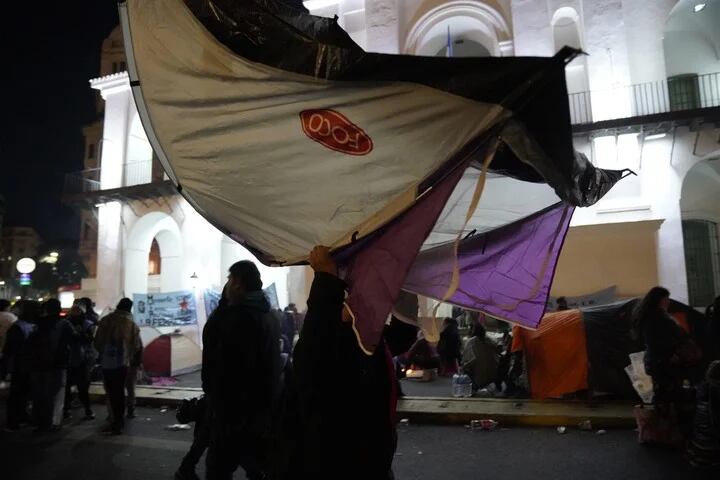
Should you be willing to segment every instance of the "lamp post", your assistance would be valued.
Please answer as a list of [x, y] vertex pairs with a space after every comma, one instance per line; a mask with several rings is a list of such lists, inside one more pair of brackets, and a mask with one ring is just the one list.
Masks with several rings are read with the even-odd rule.
[[31, 278], [30, 274], [36, 269], [36, 263], [32, 258], [26, 257], [18, 260], [16, 264], [16, 269], [20, 275], [20, 283], [22, 290], [22, 298], [26, 297], [28, 289], [31, 284]]

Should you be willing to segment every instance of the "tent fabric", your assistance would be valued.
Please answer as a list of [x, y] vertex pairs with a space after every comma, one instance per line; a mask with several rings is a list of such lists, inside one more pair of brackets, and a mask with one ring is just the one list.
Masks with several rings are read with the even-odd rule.
[[632, 315], [638, 300], [633, 299], [582, 309], [586, 340], [587, 356], [590, 365], [588, 381], [590, 388], [594, 391], [616, 395], [622, 398], [636, 399], [637, 395], [625, 371], [630, 362], [628, 354], [644, 350], [641, 340], [632, 333], [633, 326]]
[[[447, 302], [469, 309], [482, 311], [495, 317], [535, 329], [543, 318], [557, 261], [572, 215], [573, 207], [561, 202], [547, 209], [515, 223], [464, 239], [459, 245], [458, 256], [461, 284]], [[445, 245], [423, 251], [417, 258], [404, 283], [405, 290], [436, 299], [442, 299], [452, 276], [455, 258], [452, 245]]]
[[513, 341], [511, 349], [513, 352], [522, 351], [525, 357], [532, 399], [560, 398], [567, 394], [588, 389], [588, 365], [585, 333], [582, 320], [582, 313], [578, 310], [567, 310], [547, 314], [537, 330], [524, 329], [517, 326], [513, 328]]
[[[637, 400], [637, 395], [625, 371], [630, 362], [629, 354], [641, 351], [645, 348], [633, 322], [633, 313], [640, 300], [636, 298], [603, 305], [546, 314], [539, 328], [535, 331], [514, 327], [512, 351], [525, 351], [533, 398], [556, 398], [585, 389], [626, 399]], [[671, 300], [669, 312], [679, 324], [686, 323], [690, 335], [697, 341], [703, 333], [704, 318], [700, 313], [683, 303]]]
[[[565, 48], [553, 57], [472, 58], [452, 59], [366, 53], [331, 19], [316, 17], [278, 0], [126, 0], [120, 7], [131, 85], [140, 117], [156, 154], [179, 191], [201, 215], [268, 264], [283, 265], [303, 263], [314, 244], [330, 245], [342, 258], [346, 267], [352, 263], [348, 251], [374, 256], [383, 249], [386, 261], [371, 268], [345, 268], [359, 315], [356, 324], [362, 343], [375, 346], [384, 321], [399, 293], [399, 275], [407, 271], [417, 245], [428, 239], [420, 249], [439, 248], [462, 232], [490, 232], [527, 218], [532, 223], [536, 212], [562, 201], [574, 207], [594, 204], [620, 179], [624, 172], [598, 169], [573, 151], [564, 67], [578, 52]], [[414, 218], [429, 194], [448, 188], [441, 214], [430, 215], [432, 225], [417, 226], [403, 218]], [[469, 202], [484, 158], [490, 161], [486, 195], [464, 228]], [[530, 272], [542, 297], [565, 233], [558, 228], [549, 257], [542, 270]], [[534, 305], [532, 315], [510, 313], [510, 321], [535, 325], [542, 314]], [[526, 298], [525, 292], [509, 292], [509, 296]], [[514, 278], [514, 285], [526, 284], [527, 278]]]
[[[434, 181], [432, 175], [450, 162], [464, 160], [490, 130], [502, 122], [500, 134], [505, 145], [493, 161], [492, 171], [524, 180], [550, 182], [562, 198], [574, 204], [594, 203], [618, 178], [617, 172], [603, 171], [575, 158], [572, 146], [564, 80], [564, 62], [573, 52], [554, 58], [451, 59], [365, 53], [350, 41], [333, 20], [308, 16], [271, 1], [131, 0], [121, 6], [134, 93], [149, 137], [171, 178], [181, 186], [183, 195], [212, 222], [244, 243], [267, 262], [288, 263], [302, 261], [314, 244], [343, 245], [368, 234], [412, 205]], [[345, 152], [327, 148], [304, 132], [303, 126], [345, 142]], [[362, 156], [349, 153], [367, 137], [372, 140], [372, 149]], [[303, 124], [302, 112], [326, 112], [310, 116]]]
[[202, 352], [197, 344], [184, 335], [172, 334], [165, 334], [157, 337], [146, 345], [143, 352], [143, 367], [148, 375], [153, 376], [169, 377], [191, 372], [199, 369], [202, 361]]

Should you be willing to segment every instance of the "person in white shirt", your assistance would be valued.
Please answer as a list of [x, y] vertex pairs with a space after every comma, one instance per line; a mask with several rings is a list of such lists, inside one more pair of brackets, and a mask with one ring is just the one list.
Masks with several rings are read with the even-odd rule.
[[6, 335], [10, 327], [18, 318], [10, 311], [10, 302], [5, 299], [0, 299], [0, 359], [2, 356], [2, 352], [4, 347]]

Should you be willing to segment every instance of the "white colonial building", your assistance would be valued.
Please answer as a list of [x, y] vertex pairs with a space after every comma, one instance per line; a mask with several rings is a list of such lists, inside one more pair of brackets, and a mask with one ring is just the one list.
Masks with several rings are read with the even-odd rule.
[[[623, 181], [595, 207], [576, 211], [553, 288], [554, 295], [580, 295], [615, 285], [620, 296], [638, 296], [657, 283], [669, 287], [674, 297], [702, 307], [720, 292], [720, 250], [717, 243], [720, 220], [720, 25], [720, 0], [495, 0], [309, 0], [303, 3], [315, 14], [336, 17], [357, 43], [368, 51], [420, 55], [489, 56], [535, 55], [550, 56], [566, 44], [586, 51], [566, 68], [575, 146], [601, 168], [631, 168], [638, 174]], [[97, 275], [83, 284], [102, 308], [134, 293], [220, 288], [229, 264], [252, 255], [208, 224], [174, 190], [153, 155], [134, 104], [125, 68], [120, 29], [116, 29], [103, 46], [102, 76], [90, 82], [105, 100], [101, 125], [87, 127], [88, 157], [85, 171], [69, 178], [66, 194], [68, 201], [85, 206], [83, 233], [87, 249], [97, 251]], [[309, 279], [307, 269], [261, 269], [266, 284], [275, 283], [281, 307], [291, 300], [303, 307]]]
[[[99, 121], [84, 128], [86, 141], [85, 170], [67, 176], [64, 200], [83, 209], [82, 216], [80, 251], [93, 277], [83, 280], [82, 290], [74, 296], [87, 295], [94, 299], [99, 310], [114, 306], [120, 298], [137, 294], [194, 291], [200, 325], [206, 318], [202, 294], [207, 290], [221, 292], [230, 265], [239, 260], [254, 258], [249, 252], [205, 221], [175, 190], [156, 158], [144, 131], [130, 89], [122, 43], [122, 30], [118, 26], [103, 43], [100, 77], [90, 81], [90, 86], [99, 92]], [[268, 268], [258, 262], [266, 288], [274, 283], [280, 307], [287, 305], [291, 294], [288, 287], [289, 268]], [[302, 288], [302, 295], [294, 295], [301, 299], [305, 292], [305, 271], [299, 268], [295, 283]]]
[[339, 22], [366, 51], [420, 55], [447, 55], [449, 45], [454, 56], [551, 56], [566, 44], [586, 51], [566, 68], [575, 146], [601, 168], [632, 168], [638, 176], [627, 178], [596, 206], [576, 211], [553, 288], [554, 295], [579, 295], [616, 285], [620, 296], [640, 295], [656, 283], [669, 287], [674, 297], [700, 307], [708, 304], [720, 291], [720, 250], [717, 243], [720, 215], [720, 0], [311, 0], [303, 3], [316, 15], [337, 16]]

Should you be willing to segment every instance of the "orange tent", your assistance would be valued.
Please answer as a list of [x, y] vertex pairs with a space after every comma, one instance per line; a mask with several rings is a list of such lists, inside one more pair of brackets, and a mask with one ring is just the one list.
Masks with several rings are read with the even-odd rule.
[[588, 389], [588, 362], [585, 331], [581, 310], [567, 310], [546, 314], [537, 330], [531, 330], [515, 326], [513, 330], [512, 352], [523, 351], [527, 365], [532, 399], [558, 398], [569, 393]]

